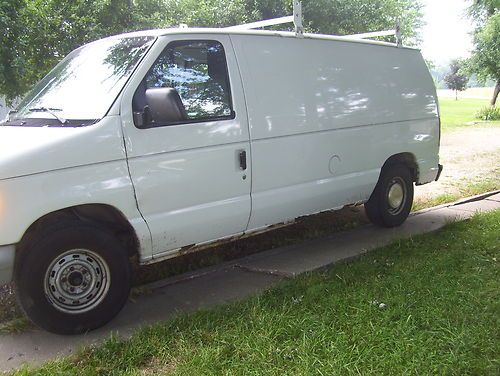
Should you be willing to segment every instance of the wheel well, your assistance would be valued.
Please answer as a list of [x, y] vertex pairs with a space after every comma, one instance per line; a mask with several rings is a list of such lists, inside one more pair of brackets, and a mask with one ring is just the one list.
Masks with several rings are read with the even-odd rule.
[[381, 171], [393, 165], [398, 164], [402, 164], [406, 166], [410, 171], [413, 181], [416, 182], [418, 177], [418, 165], [415, 156], [411, 153], [405, 152], [407, 153], [401, 153], [393, 155], [387, 159], [383, 166]]
[[89, 222], [96, 223], [107, 228], [114, 233], [116, 237], [120, 240], [126, 249], [130, 257], [137, 255], [139, 248], [139, 242], [135, 231], [125, 216], [119, 210], [112, 206], [103, 204], [84, 204], [55, 211], [45, 215], [30, 225], [30, 226], [21, 239], [20, 245], [26, 244], [36, 233], [62, 220], [69, 219], [77, 219], [83, 222]]

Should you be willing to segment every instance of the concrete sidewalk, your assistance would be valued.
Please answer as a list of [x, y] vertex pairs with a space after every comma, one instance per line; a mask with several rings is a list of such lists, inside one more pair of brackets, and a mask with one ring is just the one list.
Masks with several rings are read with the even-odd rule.
[[478, 211], [500, 210], [500, 191], [494, 194], [486, 195], [414, 213], [401, 227], [390, 229], [383, 229], [372, 226], [365, 226], [346, 232], [315, 240], [262, 252], [237, 260], [156, 282], [145, 287], [146, 294], [140, 296], [127, 304], [118, 317], [105, 327], [85, 335], [75, 336], [60, 336], [37, 330], [33, 330], [22, 334], [0, 335], [0, 371], [8, 371], [25, 364], [34, 366], [47, 360], [72, 354], [83, 346], [101, 342], [115, 332], [124, 337], [128, 336], [141, 326], [172, 318], [177, 312], [187, 312], [243, 298], [275, 285], [284, 279], [327, 266], [338, 261], [356, 257], [369, 251], [397, 240], [437, 230], [450, 222], [468, 218]]

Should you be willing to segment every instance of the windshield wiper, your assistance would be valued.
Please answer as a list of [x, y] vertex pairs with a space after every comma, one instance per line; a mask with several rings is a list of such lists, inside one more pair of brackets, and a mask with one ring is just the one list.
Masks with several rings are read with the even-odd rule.
[[29, 111], [32, 112], [45, 112], [51, 114], [55, 118], [63, 125], [67, 123], [67, 119], [64, 118], [58, 115], [55, 111], [62, 111], [62, 109], [56, 108], [41, 107], [37, 107], [35, 108], [30, 108]]

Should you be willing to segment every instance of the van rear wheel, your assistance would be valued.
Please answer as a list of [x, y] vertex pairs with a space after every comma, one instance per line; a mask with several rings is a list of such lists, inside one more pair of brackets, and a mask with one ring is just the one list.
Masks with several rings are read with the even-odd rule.
[[413, 196], [414, 192], [412, 176], [408, 168], [400, 164], [385, 167], [373, 192], [368, 201], [364, 205], [367, 216], [373, 224], [384, 227], [393, 227], [401, 225], [409, 215], [413, 201]]
[[34, 324], [48, 331], [60, 334], [76, 334], [86, 332], [104, 325], [118, 313], [126, 302], [129, 294], [131, 274], [127, 253], [123, 246], [112, 233], [94, 224], [75, 221], [69, 221], [50, 227], [38, 234], [21, 250], [15, 273], [15, 286], [19, 304], [26, 315]]

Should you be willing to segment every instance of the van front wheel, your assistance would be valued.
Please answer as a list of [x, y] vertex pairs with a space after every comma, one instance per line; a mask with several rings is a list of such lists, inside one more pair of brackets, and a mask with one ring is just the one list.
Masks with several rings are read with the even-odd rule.
[[99, 327], [110, 321], [121, 309], [129, 296], [131, 271], [127, 253], [123, 246], [112, 233], [96, 225], [74, 221], [68, 221], [48, 228], [34, 237], [20, 252], [15, 273], [15, 284], [18, 301], [26, 316], [38, 326], [48, 331], [60, 334], [73, 334], [82, 333]]
[[401, 225], [409, 215], [413, 201], [413, 196], [414, 192], [411, 174], [407, 167], [398, 164], [384, 168], [377, 184], [371, 196], [364, 206], [368, 218], [376, 225], [384, 227], [393, 227]]

